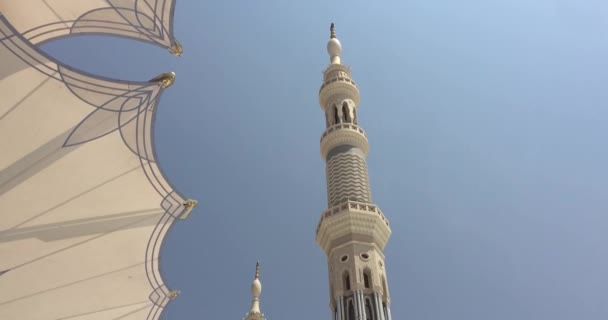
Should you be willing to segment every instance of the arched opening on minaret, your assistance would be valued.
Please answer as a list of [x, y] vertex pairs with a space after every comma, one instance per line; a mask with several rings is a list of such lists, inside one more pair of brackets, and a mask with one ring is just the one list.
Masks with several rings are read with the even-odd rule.
[[384, 276], [382, 276], [383, 295], [385, 300], [388, 298], [388, 292], [386, 282], [386, 280]]
[[345, 271], [344, 276], [343, 274], [344, 290], [347, 291], [351, 290], [350, 275], [348, 271]]
[[334, 113], [334, 124], [338, 124], [340, 121], [338, 109], [338, 107], [334, 104], [332, 108]]
[[365, 301], [365, 315], [367, 320], [376, 320], [376, 318], [374, 316], [372, 305], [370, 298], [366, 298]]
[[355, 311], [352, 298], [351, 300], [350, 298], [347, 303], [347, 309], [346, 320], [355, 320]]
[[389, 319], [388, 316], [387, 304], [384, 302], [382, 305], [382, 311], [384, 315], [384, 319]]
[[350, 114], [348, 106], [348, 104], [345, 100], [342, 105], [343, 117], [345, 123], [349, 123], [350, 121]]
[[371, 287], [371, 278], [370, 271], [371, 270], [368, 269], [364, 270], [363, 277], [364, 283], [364, 287], [368, 289]]

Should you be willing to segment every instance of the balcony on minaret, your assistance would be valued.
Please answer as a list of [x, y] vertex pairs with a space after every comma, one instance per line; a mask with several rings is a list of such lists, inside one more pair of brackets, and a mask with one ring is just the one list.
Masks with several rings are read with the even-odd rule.
[[333, 83], [346, 83], [350, 84], [356, 88], [356, 83], [349, 77], [350, 70], [347, 66], [341, 65], [333, 65], [325, 71], [324, 76], [325, 80], [319, 89], [319, 93], [321, 93], [325, 87]]
[[383, 250], [390, 236], [391, 232], [388, 220], [377, 206], [368, 203], [364, 203], [353, 201], [347, 201], [326, 210], [322, 214], [316, 232], [316, 238], [317, 242], [327, 254], [331, 248], [337, 246], [336, 240], [342, 239], [346, 236], [355, 234], [367, 237], [378, 246], [380, 250]]
[[354, 124], [344, 123], [340, 123], [327, 128], [320, 138], [321, 146], [320, 150], [322, 159], [327, 161], [328, 154], [336, 147], [344, 145], [349, 145], [361, 149], [364, 156], [367, 156], [369, 149], [368, 140], [364, 130], [360, 127]]
[[345, 123], [357, 124], [357, 107], [360, 101], [360, 93], [355, 83], [350, 76], [350, 71], [348, 67], [338, 64], [332, 64], [326, 70], [324, 76], [324, 81], [319, 91], [319, 105], [326, 115], [326, 126], [329, 127], [336, 124]]

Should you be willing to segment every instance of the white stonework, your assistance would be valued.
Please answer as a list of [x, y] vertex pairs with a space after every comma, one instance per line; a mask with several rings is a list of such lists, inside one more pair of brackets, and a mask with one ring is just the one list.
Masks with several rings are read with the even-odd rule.
[[35, 45], [54, 39], [79, 34], [99, 34], [125, 37], [147, 42], [167, 48], [170, 52], [176, 55], [181, 55], [182, 48], [173, 35], [173, 12], [175, 5], [175, 0], [156, 0], [153, 6], [151, 2], [143, 0], [88, 0], [84, 1], [62, 0], [0, 0], [0, 12], [26, 40]]
[[364, 156], [367, 156], [369, 148], [368, 145], [368, 141], [364, 130], [355, 124], [349, 123], [337, 123], [326, 129], [321, 139], [321, 156], [325, 161], [329, 153], [332, 150], [336, 147], [346, 145], [354, 146], [358, 148], [362, 151]]
[[332, 248], [342, 245], [346, 242], [355, 241], [356, 238], [363, 239], [372, 245], [376, 246], [379, 250], [383, 250], [390, 236], [391, 232], [387, 219], [378, 208], [372, 205], [350, 201], [337, 206], [337, 210], [333, 212], [329, 210], [323, 214], [318, 226], [316, 238], [318, 244], [326, 253], [331, 252]]
[[[162, 36], [154, 38], [144, 29], [122, 24], [111, 7], [137, 7], [138, 0], [105, 1], [31, 0], [0, 0], [0, 289], [0, 319], [36, 320], [41, 319], [159, 319], [165, 306], [180, 293], [165, 286], [159, 268], [159, 255], [166, 234], [177, 220], [185, 218], [197, 203], [179, 194], [165, 177], [156, 159], [153, 130], [158, 103], [163, 91], [173, 83], [176, 74], [165, 73], [149, 81], [123, 81], [87, 74], [53, 59], [36, 47], [40, 42], [72, 34], [98, 32], [149, 41], [168, 47], [175, 44], [167, 28], [171, 21], [174, 1], [169, 1], [156, 12], [141, 7], [141, 12], [158, 16], [156, 23], [165, 24]], [[116, 24], [124, 26], [121, 30], [103, 28]]]
[[347, 151], [337, 154], [327, 161], [327, 167], [326, 171], [327, 181], [328, 205], [331, 206], [336, 205], [350, 199], [354, 199], [361, 202], [371, 203], [371, 196], [367, 168], [364, 156], [360, 153]]
[[383, 250], [387, 243], [391, 233], [388, 220], [376, 205], [372, 203], [367, 167], [365, 159], [368, 153], [368, 141], [364, 131], [358, 125], [357, 110], [360, 99], [359, 90], [350, 75], [350, 69], [342, 65], [340, 55], [342, 48], [336, 37], [332, 23], [330, 39], [327, 46], [330, 57], [330, 64], [324, 73], [324, 80], [319, 93], [319, 103], [326, 117], [326, 129], [321, 138], [321, 156], [327, 162], [326, 173], [327, 177], [328, 209], [323, 212], [317, 228], [316, 241], [327, 255], [329, 274], [330, 304], [334, 320], [391, 320], [390, 311], [390, 302]]

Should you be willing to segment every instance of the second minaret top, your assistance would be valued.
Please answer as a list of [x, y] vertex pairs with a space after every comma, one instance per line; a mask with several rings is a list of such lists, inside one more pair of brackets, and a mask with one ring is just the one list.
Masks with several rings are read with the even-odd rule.
[[260, 297], [262, 290], [262, 286], [259, 278], [260, 272], [259, 266], [259, 260], [256, 264], [256, 269], [254, 279], [252, 283], [251, 288], [252, 299], [250, 311], [246, 315], [245, 320], [265, 320], [264, 316], [261, 312], [260, 307]]

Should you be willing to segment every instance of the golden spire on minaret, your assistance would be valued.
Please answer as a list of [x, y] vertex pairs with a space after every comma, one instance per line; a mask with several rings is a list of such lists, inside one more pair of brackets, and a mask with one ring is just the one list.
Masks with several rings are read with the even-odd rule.
[[259, 277], [260, 269], [259, 271], [260, 264], [258, 260], [256, 263], [256, 268], [255, 275], [254, 279], [259, 279]]
[[335, 27], [334, 28], [334, 23], [332, 22], [330, 26], [330, 39], [332, 39], [336, 38]]

